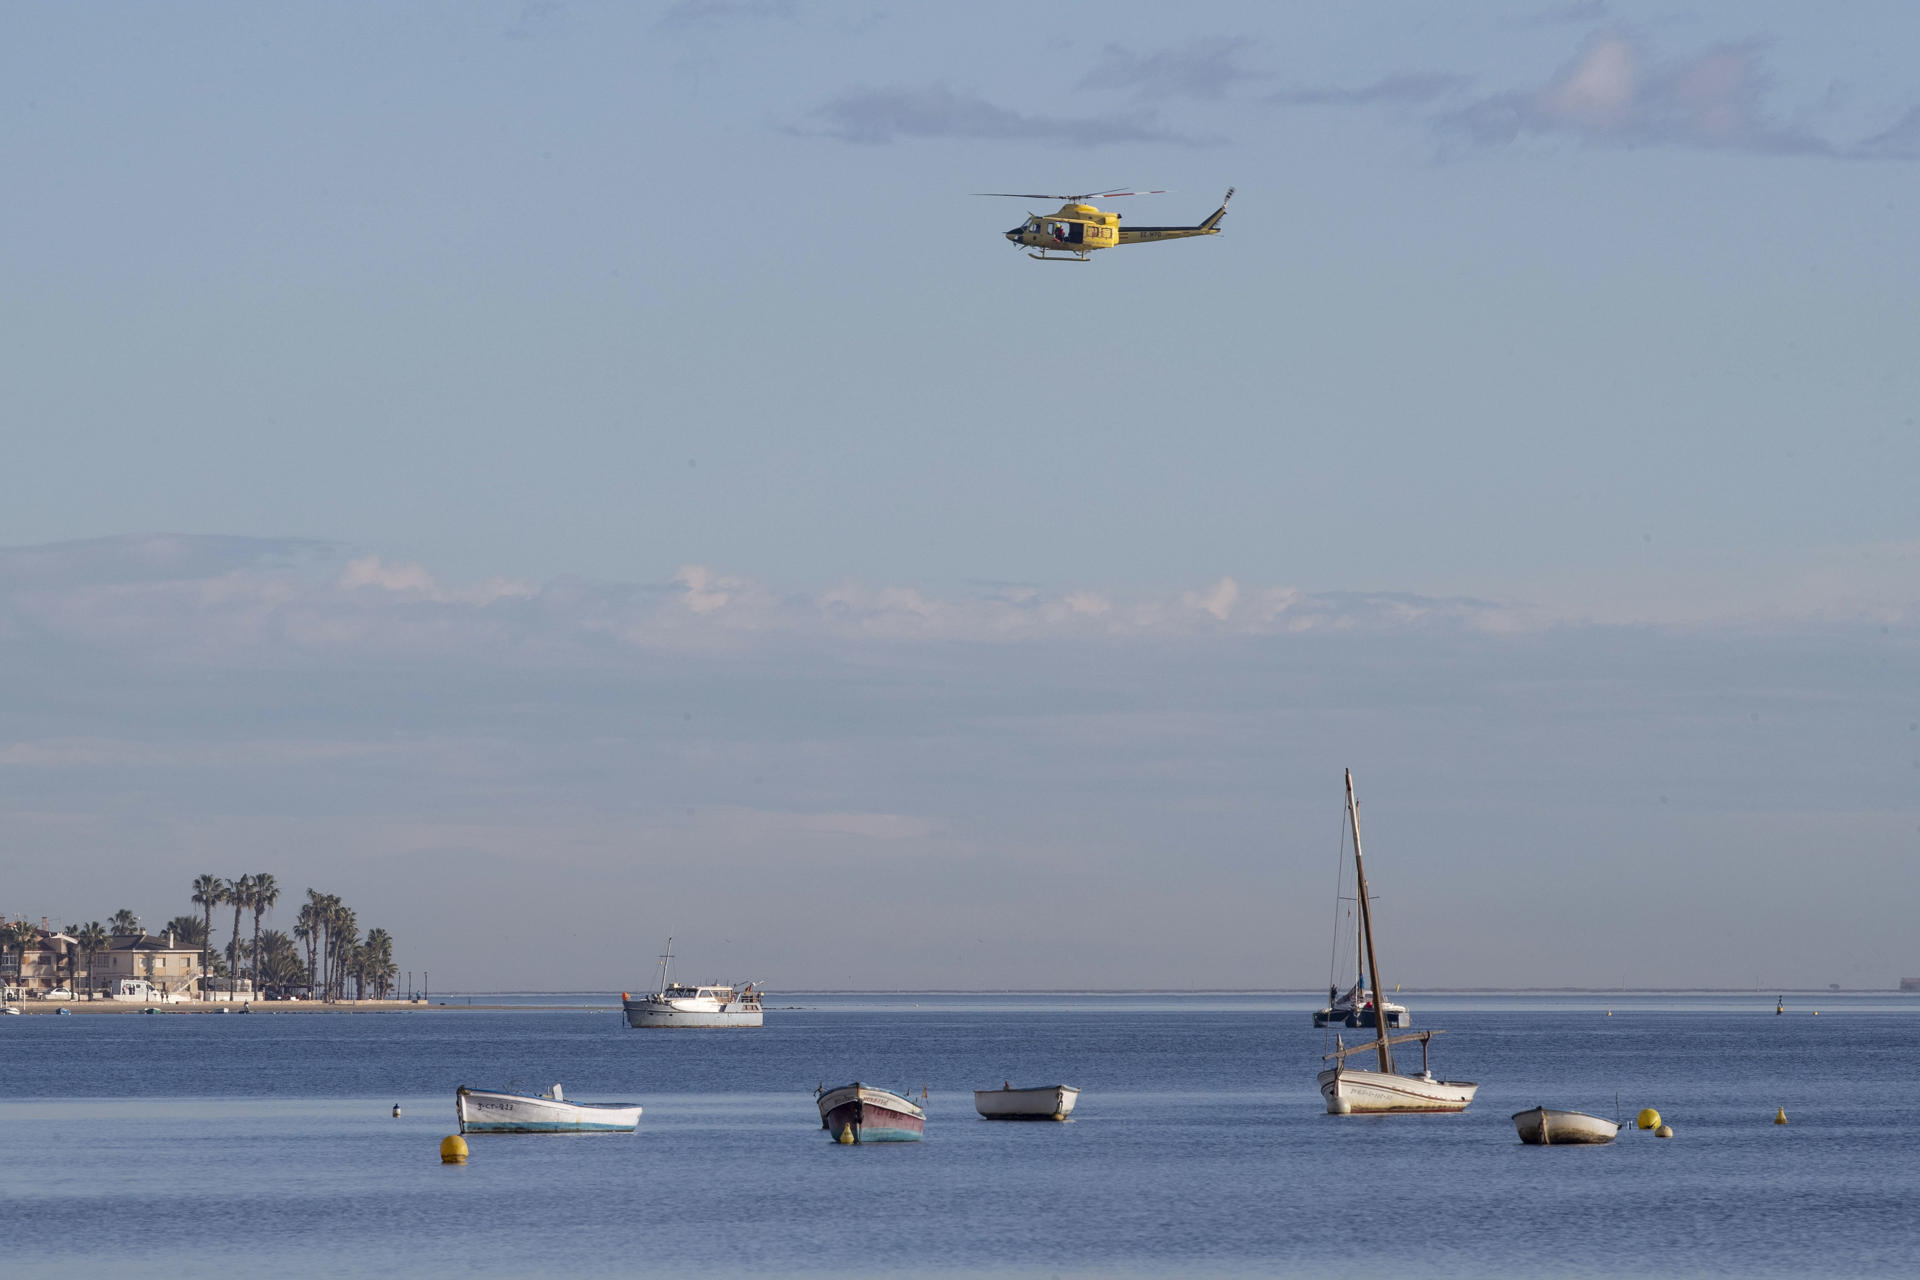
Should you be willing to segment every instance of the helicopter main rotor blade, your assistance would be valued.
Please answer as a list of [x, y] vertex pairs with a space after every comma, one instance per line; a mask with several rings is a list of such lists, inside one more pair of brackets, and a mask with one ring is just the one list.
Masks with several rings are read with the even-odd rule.
[[974, 196], [1016, 198], [1078, 202], [1093, 199], [1099, 199], [1169, 193], [1167, 188], [1150, 190], [1106, 190], [1087, 193], [1069, 194], [1047, 193], [970, 193]]

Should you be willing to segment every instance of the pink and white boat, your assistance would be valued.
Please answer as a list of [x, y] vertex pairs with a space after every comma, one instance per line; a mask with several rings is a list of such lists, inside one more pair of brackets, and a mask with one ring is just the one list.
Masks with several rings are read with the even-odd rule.
[[920, 1141], [924, 1135], [925, 1112], [900, 1094], [856, 1082], [819, 1093], [818, 1105], [823, 1127], [841, 1143], [863, 1143]]

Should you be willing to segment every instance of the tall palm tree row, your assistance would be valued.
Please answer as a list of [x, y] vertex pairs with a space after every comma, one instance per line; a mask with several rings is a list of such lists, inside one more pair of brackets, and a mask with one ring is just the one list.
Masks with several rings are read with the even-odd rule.
[[[290, 934], [264, 928], [264, 919], [277, 904], [282, 891], [272, 873], [255, 873], [229, 881], [210, 875], [195, 878], [191, 901], [201, 908], [208, 930], [214, 905], [231, 905], [234, 909], [233, 930], [226, 948], [231, 964], [228, 972], [237, 977], [245, 966], [257, 992], [306, 986], [324, 1000], [346, 999], [350, 988], [355, 998], [390, 995], [398, 972], [393, 960], [393, 938], [385, 929], [375, 929], [362, 941], [355, 912], [337, 895], [307, 888]], [[254, 918], [251, 945], [241, 939], [242, 914], [250, 911]], [[209, 944], [203, 963], [216, 957]], [[182, 921], [177, 918], [172, 924], [178, 933]]]

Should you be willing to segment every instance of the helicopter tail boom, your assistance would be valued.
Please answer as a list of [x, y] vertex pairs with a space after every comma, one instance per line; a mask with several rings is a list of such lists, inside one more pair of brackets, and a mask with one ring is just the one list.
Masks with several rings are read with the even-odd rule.
[[1148, 242], [1205, 235], [1219, 234], [1220, 226], [1235, 189], [1230, 188], [1218, 209], [1201, 223], [1193, 226], [1177, 227], [1124, 227], [1120, 228], [1119, 243], [1123, 244]]

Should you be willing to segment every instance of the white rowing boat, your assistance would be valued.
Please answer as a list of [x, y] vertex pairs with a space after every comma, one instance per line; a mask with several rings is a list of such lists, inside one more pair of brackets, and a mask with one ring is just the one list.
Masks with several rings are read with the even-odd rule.
[[566, 1100], [558, 1083], [548, 1093], [536, 1095], [459, 1087], [456, 1091], [456, 1109], [461, 1133], [538, 1133], [635, 1131], [642, 1111], [641, 1105], [628, 1103], [583, 1103]]
[[1008, 1081], [1001, 1090], [975, 1090], [974, 1095], [976, 1109], [983, 1118], [1001, 1120], [1066, 1120], [1074, 1109], [1080, 1090], [1075, 1086], [1060, 1085], [1014, 1089]]
[[1514, 1114], [1512, 1118], [1521, 1141], [1530, 1145], [1590, 1145], [1611, 1143], [1617, 1135], [1620, 1124], [1583, 1113], [1551, 1109], [1541, 1106]]

